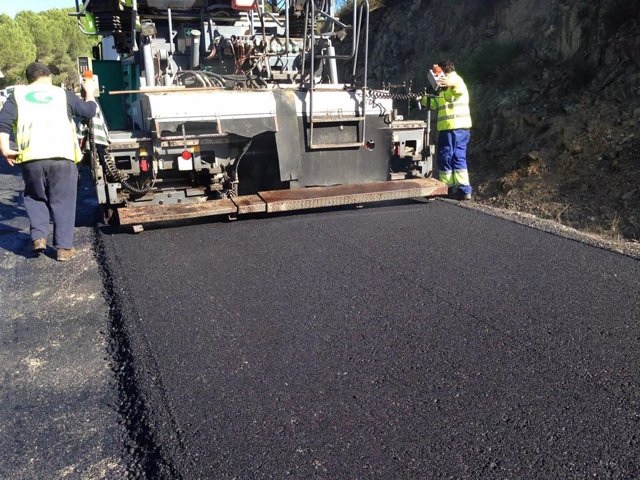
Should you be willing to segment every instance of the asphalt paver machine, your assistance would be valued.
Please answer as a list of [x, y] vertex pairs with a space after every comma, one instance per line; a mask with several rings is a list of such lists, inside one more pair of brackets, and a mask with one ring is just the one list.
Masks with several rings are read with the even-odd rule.
[[393, 92], [368, 88], [369, 0], [360, 2], [348, 19], [338, 18], [334, 0], [87, 0], [76, 5], [78, 24], [84, 33], [104, 36], [92, 65], [82, 64], [99, 72], [100, 100], [110, 139], [101, 146], [91, 134], [88, 144], [98, 199], [108, 217], [129, 225], [202, 216], [284, 211], [446, 194], [446, 187], [431, 177], [431, 153], [425, 121], [404, 120], [395, 113]]

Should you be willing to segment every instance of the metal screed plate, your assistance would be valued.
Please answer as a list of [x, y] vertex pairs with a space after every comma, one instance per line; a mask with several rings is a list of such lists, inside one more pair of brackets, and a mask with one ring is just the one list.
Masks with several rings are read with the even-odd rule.
[[177, 205], [130, 206], [118, 210], [120, 225], [132, 225], [222, 215], [237, 215], [265, 212], [269, 213], [361, 204], [412, 198], [443, 196], [447, 194], [447, 186], [433, 178], [425, 178], [323, 187], [314, 187], [290, 190], [280, 190], [260, 192], [256, 195], [239, 196], [233, 199], [214, 200], [200, 203]]

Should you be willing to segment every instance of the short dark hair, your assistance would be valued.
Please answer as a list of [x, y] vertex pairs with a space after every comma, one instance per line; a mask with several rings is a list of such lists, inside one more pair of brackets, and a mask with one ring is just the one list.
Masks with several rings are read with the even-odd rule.
[[455, 71], [455, 66], [452, 60], [446, 60], [438, 64], [442, 69], [445, 74], [451, 73], [451, 72]]
[[30, 84], [39, 78], [44, 77], [50, 76], [51, 72], [47, 66], [38, 62], [31, 62], [27, 67], [25, 72], [28, 83]]

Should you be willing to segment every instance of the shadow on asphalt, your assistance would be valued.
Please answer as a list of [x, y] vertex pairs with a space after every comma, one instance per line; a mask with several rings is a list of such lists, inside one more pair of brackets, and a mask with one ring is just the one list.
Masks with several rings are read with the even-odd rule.
[[76, 207], [76, 227], [88, 227], [92, 228], [97, 226], [100, 221], [100, 210], [90, 169], [88, 166], [81, 164], [78, 167], [79, 174], [78, 185], [78, 193]]
[[34, 256], [31, 251], [30, 246], [30, 236], [16, 228], [2, 223], [0, 223], [0, 249], [7, 250], [19, 256], [30, 258]]
[[9, 166], [5, 159], [1, 154], [0, 156], [0, 174], [19, 176], [21, 175], [21, 172], [19, 167], [13, 167]]
[[24, 210], [23, 205], [22, 194], [17, 194], [6, 200], [0, 200], [0, 222], [6, 222], [12, 220], [16, 218], [26, 217], [26, 213]]
[[[30, 236], [15, 226], [16, 220], [21, 218], [26, 217], [20, 193], [16, 193], [9, 198], [3, 198], [0, 202], [0, 248], [11, 252], [19, 256], [27, 258], [31, 258], [30, 240]], [[21, 176], [20, 168], [15, 167], [10, 167], [4, 158], [0, 156], [0, 174], [6, 175]]]
[[[26, 258], [31, 258], [35, 256], [31, 251], [31, 240], [28, 231], [28, 222], [21, 191], [8, 198], [0, 199], [0, 248]], [[79, 165], [78, 193], [76, 207], [76, 227], [87, 227], [92, 228], [98, 226], [100, 219], [100, 212], [90, 171], [87, 166]], [[20, 168], [10, 167], [0, 155], [0, 174], [8, 175], [21, 176]], [[55, 259], [55, 252], [48, 250], [43, 254]]]

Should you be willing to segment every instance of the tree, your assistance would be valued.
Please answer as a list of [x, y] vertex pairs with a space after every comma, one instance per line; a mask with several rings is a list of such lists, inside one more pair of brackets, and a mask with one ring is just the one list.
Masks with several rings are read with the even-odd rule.
[[28, 64], [36, 59], [36, 47], [33, 39], [29, 31], [25, 31], [12, 19], [6, 15], [0, 15], [0, 69], [4, 74], [5, 77], [2, 82], [5, 86], [18, 83], [24, 79], [24, 72]]
[[0, 16], [0, 68], [5, 74], [5, 83], [9, 85], [24, 80], [24, 71], [29, 62], [38, 61], [48, 66], [54, 75], [54, 83], [61, 84], [74, 81], [76, 76], [76, 60], [78, 56], [90, 56], [92, 46], [96, 44], [99, 38], [86, 36], [79, 31], [76, 20], [68, 15], [68, 10], [62, 9], [53, 9], [42, 12], [23, 11], [17, 14], [15, 20], [5, 15]]

